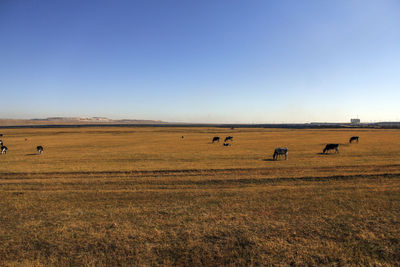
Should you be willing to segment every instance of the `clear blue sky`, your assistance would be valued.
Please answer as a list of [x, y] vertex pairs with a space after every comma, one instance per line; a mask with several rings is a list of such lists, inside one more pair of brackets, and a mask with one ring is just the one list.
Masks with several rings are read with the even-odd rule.
[[0, 118], [37, 118], [57, 116], [103, 116], [111, 118], [152, 119], [170, 121], [246, 123], [305, 122], [317, 121], [342, 122], [358, 115], [362, 121], [400, 121], [400, 0], [344, 0], [340, 1], [254, 0], [184, 0], [92, 1], [70, 0], [61, 1], [47, 0], [36, 1], [0, 0], [0, 91], [1, 95]]

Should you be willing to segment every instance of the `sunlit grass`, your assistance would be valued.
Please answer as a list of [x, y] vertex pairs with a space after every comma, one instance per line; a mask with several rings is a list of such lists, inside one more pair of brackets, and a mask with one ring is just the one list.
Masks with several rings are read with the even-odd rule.
[[[4, 266], [83, 266], [156, 265], [266, 265], [270, 264], [319, 265], [323, 264], [400, 265], [400, 161], [399, 132], [395, 130], [327, 130], [231, 129], [213, 128], [141, 128], [24, 129], [4, 130], [2, 139], [9, 149], [8, 155], [0, 155], [0, 265]], [[274, 147], [285, 146], [289, 147], [289, 160], [271, 161]], [[211, 143], [211, 138], [216, 135], [223, 137], [233, 134], [234, 140], [231, 147]], [[326, 143], [341, 143], [340, 154], [320, 155]], [[360, 135], [360, 143], [348, 145], [348, 138], [353, 135]], [[36, 155], [36, 145], [44, 145], [44, 155]]]

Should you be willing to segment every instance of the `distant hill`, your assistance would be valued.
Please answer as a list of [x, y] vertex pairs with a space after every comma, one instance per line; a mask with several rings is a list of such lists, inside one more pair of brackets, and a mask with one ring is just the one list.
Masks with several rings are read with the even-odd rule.
[[115, 120], [103, 117], [89, 117], [91, 118], [83, 117], [48, 117], [50, 118], [28, 119], [0, 119], [0, 126], [12, 126], [35, 125], [68, 125], [91, 124], [106, 124], [104, 125], [111, 124], [164, 124], [168, 123], [158, 120], [145, 120], [127, 119]]
[[128, 125], [158, 126], [179, 127], [218, 127], [234, 129], [235, 128], [282, 128], [305, 129], [345, 128], [373, 128], [396, 129], [400, 129], [400, 122], [379, 122], [354, 124], [348, 123], [329, 123], [323, 122], [301, 123], [260, 124], [242, 124], [220, 123], [194, 123], [172, 122], [166, 122], [159, 120], [145, 120], [127, 119], [115, 120], [104, 117], [48, 117], [50, 118], [36, 119], [0, 119], [0, 128], [29, 127], [39, 128], [46, 127], [74, 127], [75, 125], [90, 126], [119, 126]]

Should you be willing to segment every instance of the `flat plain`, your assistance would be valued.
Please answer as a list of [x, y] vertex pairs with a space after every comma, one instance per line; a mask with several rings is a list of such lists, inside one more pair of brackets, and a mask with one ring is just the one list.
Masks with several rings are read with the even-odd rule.
[[[1, 138], [8, 149], [8, 153], [0, 156], [0, 266], [116, 266], [135, 265], [148, 266], [251, 265], [400, 265], [400, 131], [377, 129], [292, 129], [177, 127], [78, 127], [42, 129], [3, 129]], [[284, 146], [289, 148], [288, 159], [272, 160], [274, 148]], [[340, 153], [321, 154], [326, 143], [340, 143]], [[223, 138], [233, 136], [231, 146], [222, 146]], [[360, 143], [349, 144], [349, 137], [360, 136]], [[45, 147], [42, 156], [36, 153], [37, 144]], [[221, 143], [211, 143], [213, 135], [222, 137]]]

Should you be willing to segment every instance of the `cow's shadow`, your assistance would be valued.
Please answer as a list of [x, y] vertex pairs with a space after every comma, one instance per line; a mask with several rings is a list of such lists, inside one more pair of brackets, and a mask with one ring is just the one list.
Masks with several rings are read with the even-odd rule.
[[321, 152], [319, 153], [315, 153], [318, 155], [325, 155], [323, 156], [336, 155], [340, 153], [325, 153]]
[[264, 161], [274, 161], [272, 162], [278, 161], [270, 158], [265, 158], [267, 159], [261, 159]]
[[25, 154], [25, 156], [36, 156], [40, 154], [35, 153], [31, 153], [29, 154]]

